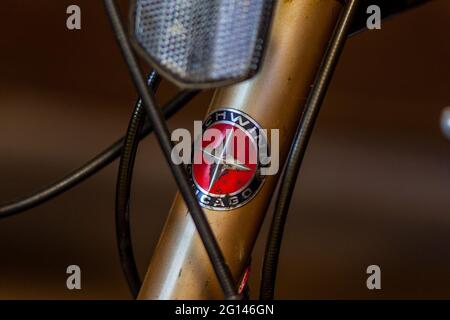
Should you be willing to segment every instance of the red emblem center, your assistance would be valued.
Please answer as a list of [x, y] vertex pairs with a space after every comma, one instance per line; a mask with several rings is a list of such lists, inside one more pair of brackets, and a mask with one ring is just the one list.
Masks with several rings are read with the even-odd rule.
[[254, 177], [258, 167], [257, 160], [257, 147], [254, 138], [248, 133], [233, 123], [224, 121], [215, 123], [207, 129], [217, 129], [220, 133], [220, 138], [212, 141], [206, 141], [202, 138], [202, 150], [196, 151], [203, 154], [201, 163], [192, 165], [192, 175], [197, 186], [205, 193], [211, 195], [232, 195], [241, 191], [248, 186]]

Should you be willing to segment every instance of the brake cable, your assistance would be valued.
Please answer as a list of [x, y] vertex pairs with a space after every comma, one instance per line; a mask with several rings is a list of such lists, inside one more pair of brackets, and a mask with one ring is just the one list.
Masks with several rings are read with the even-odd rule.
[[167, 162], [176, 181], [178, 187], [193, 220], [207, 253], [220, 284], [227, 299], [238, 299], [242, 298], [236, 292], [235, 284], [230, 270], [226, 263], [223, 255], [207, 219], [196, 198], [190, 183], [185, 169], [182, 164], [177, 165], [172, 161], [171, 156], [173, 146], [169, 135], [169, 131], [160, 111], [157, 107], [153, 97], [147, 90], [141, 71], [126, 34], [116, 4], [114, 0], [104, 0], [104, 5], [112, 26], [117, 41], [129, 70], [132, 80], [143, 102], [147, 115], [154, 127], [154, 131]]
[[[48, 201], [65, 192], [71, 189], [87, 179], [111, 163], [120, 156], [124, 145], [125, 137], [121, 137], [109, 147], [83, 165], [51, 184], [43, 187], [34, 193], [6, 203], [0, 206], [0, 219], [12, 216], [33, 208]], [[164, 115], [168, 118], [194, 98], [200, 91], [181, 91], [164, 106], [163, 111]], [[142, 131], [139, 135], [140, 141], [152, 132], [153, 128], [150, 123], [146, 123]]]
[[[129, 213], [130, 192], [131, 188], [135, 160], [139, 143], [139, 134], [142, 130], [146, 119], [146, 113], [143, 107], [141, 98], [137, 100], [127, 130], [125, 137], [125, 141], [119, 164], [118, 174], [116, 186], [115, 207], [116, 238], [121, 266], [127, 283], [133, 298], [137, 297], [139, 290], [141, 286], [141, 282], [134, 255], [132, 242]], [[147, 85], [155, 95], [161, 79], [156, 71], [152, 71], [147, 80]]]
[[260, 291], [260, 300], [272, 300], [274, 296], [274, 291], [278, 262], [285, 224], [290, 204], [298, 175], [311, 134], [321, 106], [324, 99], [334, 71], [346, 41], [351, 22], [360, 0], [348, 0], [338, 21], [326, 52], [316, 77], [313, 88], [309, 96], [292, 144], [280, 182], [280, 188], [275, 203], [275, 207], [271, 225], [266, 246], [263, 264]]

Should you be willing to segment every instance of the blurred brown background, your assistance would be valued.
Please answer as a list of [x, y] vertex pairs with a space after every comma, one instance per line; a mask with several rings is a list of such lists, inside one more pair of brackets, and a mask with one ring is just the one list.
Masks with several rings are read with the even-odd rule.
[[[365, 32], [352, 37], [347, 45], [320, 116], [304, 165], [291, 209], [281, 259], [277, 290], [277, 298], [450, 298], [450, 144], [439, 132], [439, 115], [443, 107], [450, 104], [450, 1], [436, 0], [431, 4], [384, 22], [381, 31]], [[136, 96], [110, 30], [100, 0], [3, 0], [0, 13], [0, 202], [28, 193], [79, 166], [124, 133]], [[117, 162], [95, 177], [56, 199], [21, 215], [0, 221], [0, 298], [67, 299], [130, 299], [120, 268], [115, 246], [113, 210]], [[153, 137], [141, 144], [133, 186], [132, 213], [136, 251], [141, 273], [145, 270], [176, 189]], [[196, 99], [170, 122], [172, 127], [192, 127], [192, 121], [202, 119], [210, 97], [210, 91]], [[370, 291], [365, 288], [366, 266], [377, 263], [382, 268], [382, 290]], [[82, 31], [68, 31], [65, 26], [67, 7], [71, 3], [82, 7]], [[66, 266], [77, 263], [82, 269], [82, 291], [66, 290]], [[252, 292], [255, 297], [265, 233], [261, 235], [254, 256]], [[158, 97], [162, 103], [175, 91], [174, 87], [164, 84]]]

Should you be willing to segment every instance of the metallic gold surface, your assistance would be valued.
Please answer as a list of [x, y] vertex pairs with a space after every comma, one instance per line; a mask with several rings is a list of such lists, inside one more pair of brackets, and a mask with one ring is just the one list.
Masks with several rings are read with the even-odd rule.
[[[337, 0], [279, 0], [277, 6], [265, 60], [261, 71], [255, 78], [239, 84], [217, 90], [210, 107], [210, 111], [220, 108], [232, 108], [241, 110], [248, 114], [260, 124], [263, 129], [280, 129], [280, 163], [284, 162], [297, 124], [323, 54], [342, 6]], [[140, 299], [222, 299], [223, 295], [205, 250], [180, 195], [177, 195], [151, 262], [139, 296]], [[274, 190], [277, 176], [269, 176], [254, 199], [242, 207], [231, 211], [205, 211], [231, 270], [237, 282], [240, 278], [248, 260]]]

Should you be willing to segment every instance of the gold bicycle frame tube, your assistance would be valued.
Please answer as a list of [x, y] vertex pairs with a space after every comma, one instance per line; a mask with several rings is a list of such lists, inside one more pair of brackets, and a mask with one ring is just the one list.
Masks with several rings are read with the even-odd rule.
[[[266, 54], [261, 70], [254, 78], [238, 84], [216, 90], [208, 112], [218, 109], [229, 108], [240, 110], [251, 116], [263, 129], [279, 129], [280, 144], [279, 149], [280, 170], [286, 158], [297, 125], [316, 73], [342, 8], [342, 3], [337, 0], [279, 0], [276, 6]], [[223, 294], [205, 249], [181, 196], [177, 194], [149, 267], [138, 299], [223, 299]], [[262, 187], [252, 200], [241, 207], [228, 211], [204, 210], [236, 282], [237, 286], [247, 264], [277, 182], [278, 176], [267, 176]]]

